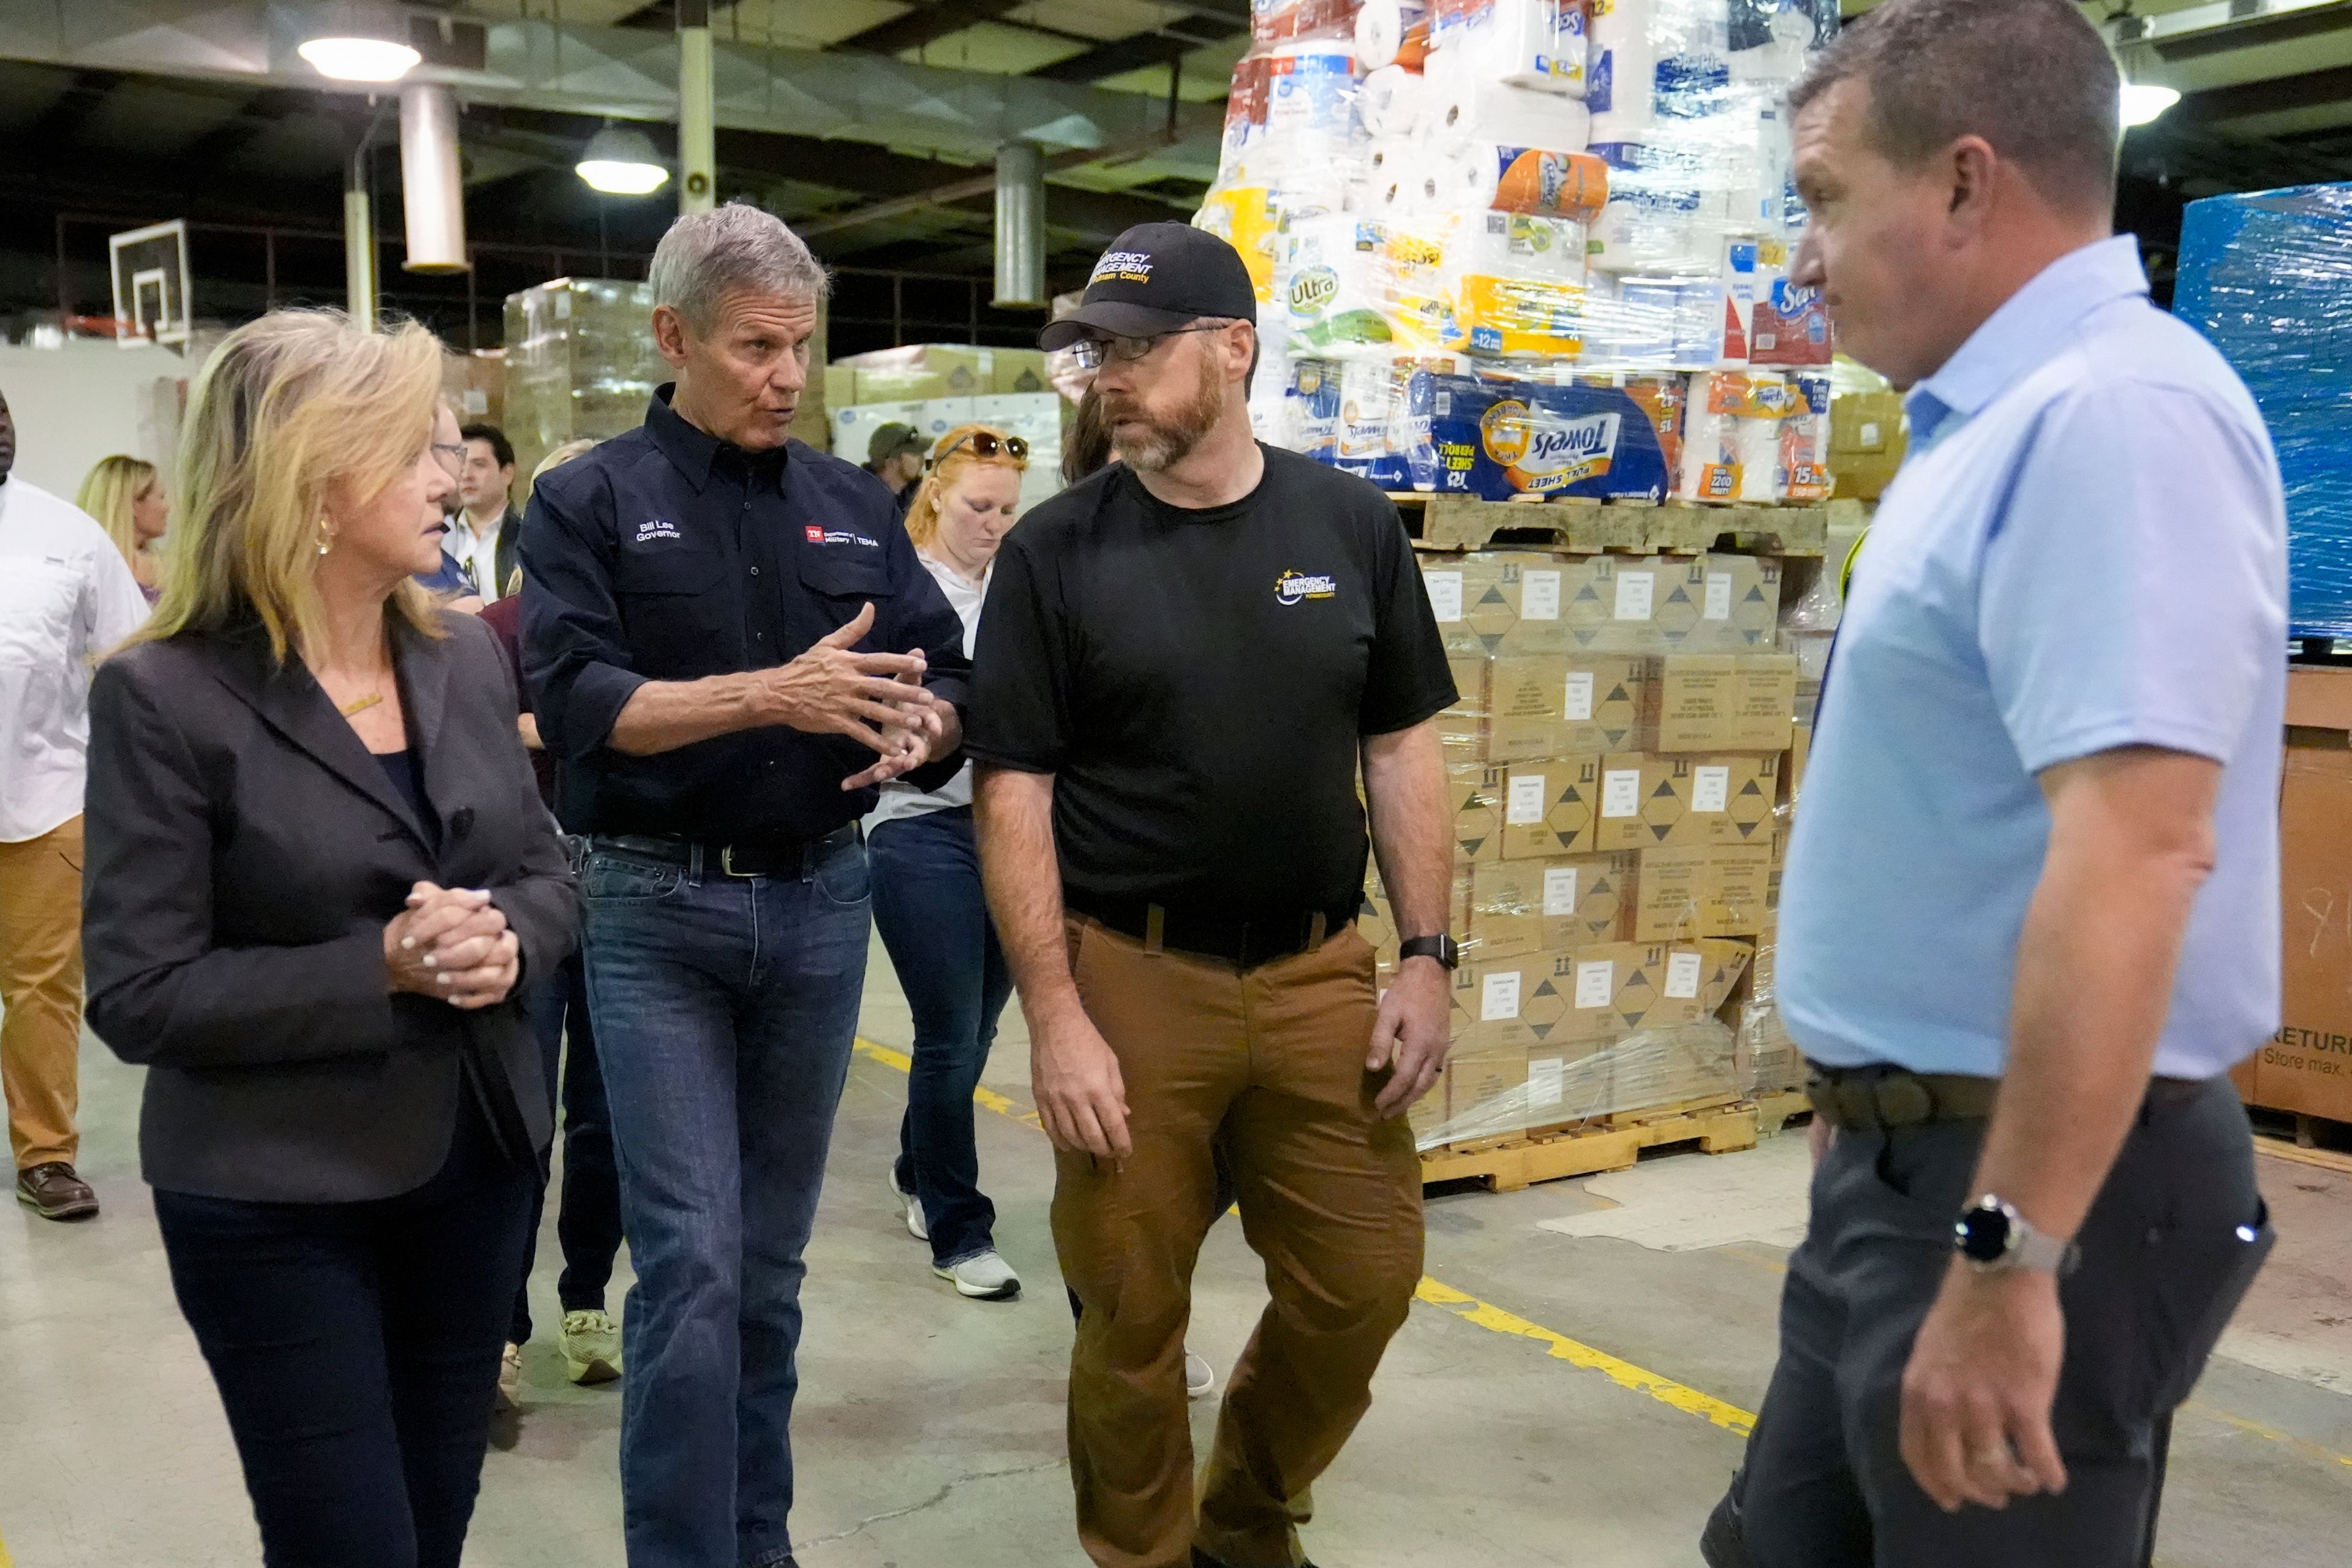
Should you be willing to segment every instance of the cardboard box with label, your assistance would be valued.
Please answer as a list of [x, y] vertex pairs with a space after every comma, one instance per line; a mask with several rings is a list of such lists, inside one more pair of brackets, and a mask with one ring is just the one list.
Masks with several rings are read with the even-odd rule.
[[1447, 767], [1448, 796], [1454, 824], [1455, 864], [1458, 868], [1503, 858], [1504, 805], [1508, 773], [1503, 766], [1477, 762], [1452, 763]]
[[995, 347], [988, 351], [991, 363], [991, 392], [997, 395], [1024, 395], [1053, 392], [1044, 351], [1035, 349]]
[[1446, 1068], [1447, 1132], [1452, 1141], [1464, 1142], [1478, 1138], [1500, 1136], [1525, 1127], [1524, 1100], [1528, 1058], [1526, 1049], [1457, 1048], [1450, 1056]]
[[2352, 1121], [2352, 670], [2300, 667], [2290, 671], [2287, 686], [2285, 747], [2280, 804], [2282, 925], [2284, 947], [2282, 1026], [2254, 1055], [2252, 1074], [2233, 1074], [2254, 1104], [2284, 1110]]
[[1876, 500], [1897, 472], [1907, 447], [1907, 430], [1902, 395], [1889, 393], [1840, 395], [1832, 400], [1829, 464], [1833, 479], [1833, 493], [1841, 499]]
[[1798, 665], [1793, 654], [1681, 655], [1660, 656], [1643, 662], [1638, 674], [1643, 749], [1662, 752], [1785, 752], [1791, 746]]
[[1509, 764], [1506, 772], [1501, 856], [1507, 859], [1537, 859], [1587, 853], [1593, 849], [1594, 799], [1601, 774], [1601, 759], [1596, 755], [1529, 761]]
[[1769, 844], [1777, 796], [1780, 757], [1772, 755], [1726, 753], [1679, 754], [1622, 753], [1602, 759], [1591, 845], [1595, 852], [1714, 844]]
[[1709, 845], [1652, 848], [1640, 852], [1631, 934], [1633, 941], [1647, 942], [1754, 935], [1765, 927], [1775, 886], [1769, 844]]
[[1593, 754], [1636, 748], [1646, 664], [1633, 656], [1504, 656], [1490, 662], [1486, 760], [1507, 762]]
[[1569, 564], [1548, 554], [1517, 552], [1482, 552], [1461, 555], [1423, 553], [1421, 560], [1424, 586], [1448, 654], [1486, 656], [1569, 651], [1572, 645], [1559, 595], [1567, 590], [1562, 574]]
[[1413, 1133], [1417, 1146], [1426, 1149], [1436, 1144], [1439, 1133], [1448, 1121], [1452, 1068], [1450, 1063], [1440, 1073], [1429, 1090], [1408, 1109], [1407, 1121]]
[[[836, 360], [829, 369], [847, 369], [856, 373], [856, 403], [911, 401], [983, 395], [996, 391], [991, 350], [971, 345], [928, 343], [877, 350]], [[832, 402], [832, 384], [827, 384], [827, 402]]]
[[1616, 1019], [1624, 1030], [1634, 1031], [1692, 1024], [1713, 1016], [1729, 997], [1754, 954], [1751, 943], [1730, 940], [1709, 940], [1660, 944], [1627, 944], [1621, 950], [1628, 965], [1613, 999]]
[[1491, 660], [1482, 656], [1454, 654], [1447, 660], [1457, 695], [1456, 702], [1440, 713], [1436, 722], [1441, 745], [1449, 765], [1487, 760], [1486, 725], [1490, 701], [1489, 686]]
[[1462, 927], [1471, 957], [1485, 961], [1614, 941], [1627, 935], [1637, 881], [1633, 855], [1610, 855], [1494, 862], [1475, 868], [1471, 882], [1466, 920]]
[[1734, 554], [1591, 558], [1586, 586], [1570, 598], [1568, 608], [1572, 646], [1585, 652], [1644, 654], [1769, 652], [1776, 646], [1781, 564], [1774, 558]]

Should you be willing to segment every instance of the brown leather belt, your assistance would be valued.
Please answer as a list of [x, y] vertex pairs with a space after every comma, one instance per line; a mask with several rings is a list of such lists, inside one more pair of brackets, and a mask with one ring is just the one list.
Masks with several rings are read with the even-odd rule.
[[[1927, 1123], [1988, 1120], [1992, 1113], [2000, 1080], [1973, 1075], [1914, 1073], [1890, 1065], [1833, 1069], [1814, 1065], [1805, 1092], [1817, 1116], [1840, 1130], [1871, 1131]], [[2146, 1103], [2151, 1107], [2177, 1102], [2204, 1091], [2208, 1081], [2161, 1077], [2151, 1079]]]

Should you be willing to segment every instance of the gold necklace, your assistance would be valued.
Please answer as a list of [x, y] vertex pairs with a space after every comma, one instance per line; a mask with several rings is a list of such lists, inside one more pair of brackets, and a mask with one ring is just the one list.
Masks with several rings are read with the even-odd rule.
[[354, 715], [382, 702], [383, 699], [380, 691], [361, 698], [348, 704], [339, 706], [339, 713], [347, 718]]

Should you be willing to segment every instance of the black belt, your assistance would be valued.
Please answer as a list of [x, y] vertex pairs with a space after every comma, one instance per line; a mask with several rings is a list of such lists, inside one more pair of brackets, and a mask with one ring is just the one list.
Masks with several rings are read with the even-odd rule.
[[1220, 961], [1244, 971], [1318, 947], [1325, 939], [1355, 921], [1359, 910], [1352, 905], [1335, 911], [1256, 912], [1244, 915], [1160, 905], [1145, 900], [1103, 897], [1065, 889], [1065, 906], [1069, 911], [1095, 921], [1111, 930], [1145, 942], [1148, 948], [1171, 950]]
[[[1988, 1120], [1993, 1112], [2000, 1079], [1960, 1074], [1921, 1074], [1888, 1065], [1831, 1068], [1813, 1064], [1805, 1092], [1817, 1115], [1839, 1129], [1867, 1131], [1927, 1123]], [[2159, 1077], [2151, 1079], [2146, 1103], [2159, 1107], [2189, 1099], [2206, 1089], [2208, 1081]]]
[[667, 836], [640, 835], [593, 835], [592, 847], [689, 868], [740, 878], [779, 877], [802, 878], [812, 872], [815, 861], [857, 840], [858, 824], [853, 822], [816, 838], [780, 839], [722, 845]]

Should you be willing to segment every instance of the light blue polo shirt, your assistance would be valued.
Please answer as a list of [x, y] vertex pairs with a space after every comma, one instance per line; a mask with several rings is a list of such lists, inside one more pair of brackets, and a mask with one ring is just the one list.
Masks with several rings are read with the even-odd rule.
[[2284, 503], [2274, 453], [2253, 401], [2206, 340], [2150, 303], [2133, 238], [2118, 236], [2056, 260], [1992, 315], [1944, 366], [1908, 394], [1912, 449], [1883, 500], [1843, 613], [1790, 843], [1780, 909], [1780, 1000], [1790, 1035], [1818, 1063], [1996, 1076], [2004, 1071], [2020, 932], [2043, 864], [2051, 818], [2035, 776], [2051, 766], [2126, 745], [2163, 747], [2221, 762], [2215, 868], [2194, 900], [2155, 1071], [2196, 1079], [2223, 1073], [2274, 1031], [2281, 1015], [2277, 814], [2284, 687], [2286, 575]]

